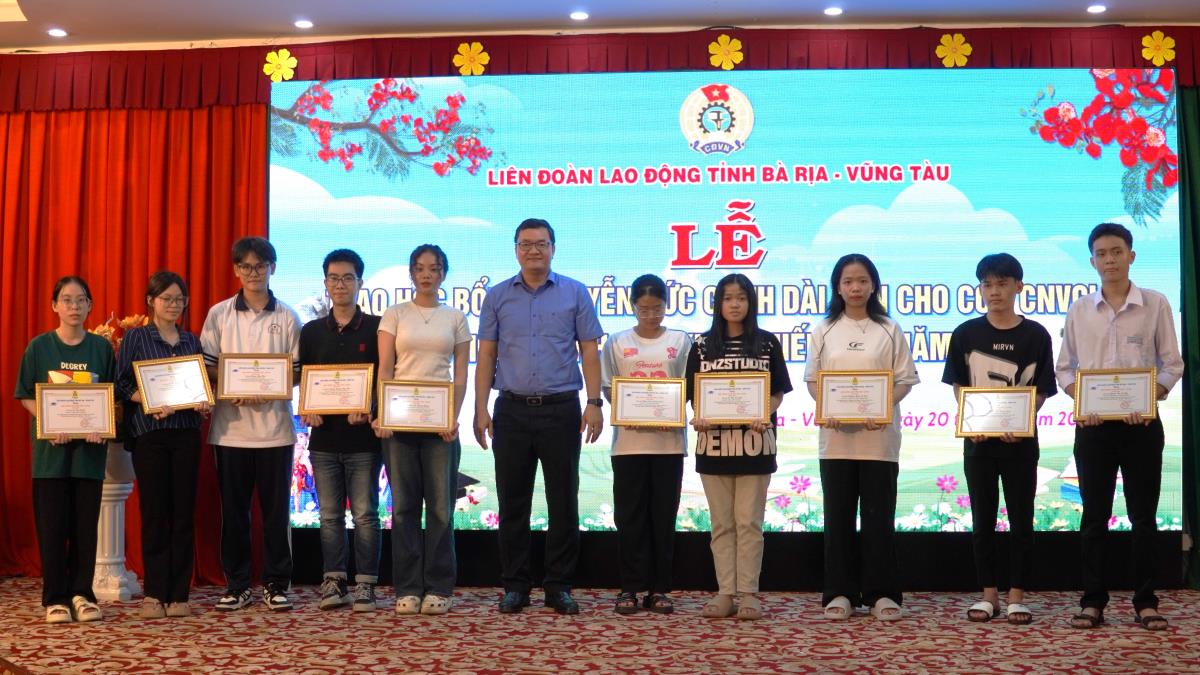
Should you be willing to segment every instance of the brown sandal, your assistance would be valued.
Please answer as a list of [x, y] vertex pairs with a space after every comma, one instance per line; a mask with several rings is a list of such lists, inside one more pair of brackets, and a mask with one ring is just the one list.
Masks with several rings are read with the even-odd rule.
[[643, 603], [643, 607], [652, 612], [663, 614], [668, 614], [673, 613], [674, 609], [673, 602], [669, 596], [659, 593], [652, 593], [645, 596]]
[[1095, 614], [1090, 614], [1082, 611], [1071, 618], [1070, 624], [1073, 628], [1082, 629], [1091, 629], [1096, 628], [1104, 623], [1103, 614], [1102, 610]]
[[636, 594], [631, 592], [623, 592], [618, 594], [614, 608], [616, 613], [624, 615], [628, 615], [636, 613], [639, 608]]
[[1169, 625], [1167, 619], [1158, 613], [1146, 615], [1135, 612], [1135, 622], [1139, 624], [1144, 629], [1152, 631], [1161, 631], [1166, 629]]

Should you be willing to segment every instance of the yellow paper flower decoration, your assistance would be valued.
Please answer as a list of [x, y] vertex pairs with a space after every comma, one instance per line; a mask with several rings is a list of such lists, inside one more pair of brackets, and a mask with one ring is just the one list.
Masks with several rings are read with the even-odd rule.
[[716, 41], [709, 44], [710, 60], [711, 65], [726, 70], [731, 70], [743, 61], [742, 44], [739, 39], [731, 39], [727, 34], [721, 34]]
[[272, 81], [277, 83], [286, 80], [291, 80], [294, 76], [294, 70], [298, 63], [296, 57], [292, 56], [288, 49], [284, 48], [274, 52], [269, 52], [266, 56], [266, 62], [263, 67], [264, 74], [268, 75]]
[[941, 59], [944, 66], [948, 68], [965, 66], [974, 49], [967, 41], [962, 33], [945, 34], [941, 37], [939, 46], [935, 50], [936, 56]]
[[1157, 30], [1142, 38], [1143, 49], [1142, 54], [1143, 58], [1153, 63], [1156, 67], [1160, 67], [1176, 58], [1174, 48], [1176, 44], [1173, 38], [1165, 35], [1162, 31]]
[[469, 44], [464, 42], [458, 46], [457, 53], [453, 58], [453, 65], [459, 68], [459, 72], [464, 76], [473, 75], [481, 75], [485, 72], [486, 66], [490, 61], [490, 55], [484, 51], [483, 45], [479, 42], [473, 42]]

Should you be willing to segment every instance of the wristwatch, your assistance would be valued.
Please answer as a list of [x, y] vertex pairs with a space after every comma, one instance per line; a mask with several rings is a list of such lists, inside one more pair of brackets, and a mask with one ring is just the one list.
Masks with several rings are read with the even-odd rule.
[[590, 398], [586, 400], [587, 405], [593, 405], [599, 408], [603, 408], [603, 398]]

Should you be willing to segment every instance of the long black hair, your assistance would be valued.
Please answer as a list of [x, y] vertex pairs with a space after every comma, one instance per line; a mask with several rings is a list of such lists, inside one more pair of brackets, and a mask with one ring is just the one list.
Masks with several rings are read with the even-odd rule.
[[730, 285], [737, 285], [746, 293], [748, 302], [747, 314], [742, 323], [743, 332], [740, 337], [743, 356], [757, 356], [760, 348], [760, 338], [757, 322], [758, 301], [755, 286], [749, 278], [739, 272], [724, 276], [717, 284], [713, 298], [713, 316], [711, 329], [705, 334], [706, 345], [705, 353], [713, 357], [719, 357], [725, 354], [725, 344], [729, 337], [727, 333], [727, 323], [721, 310], [722, 300], [726, 287]]
[[842, 316], [845, 310], [845, 302], [838, 291], [843, 271], [848, 265], [857, 263], [863, 266], [867, 271], [873, 286], [873, 291], [868, 298], [866, 309], [870, 318], [878, 323], [883, 324], [888, 316], [888, 312], [879, 299], [879, 295], [882, 284], [876, 267], [869, 258], [862, 254], [852, 253], [843, 256], [836, 262], [831, 275], [830, 288], [833, 294], [830, 301], [826, 318], [831, 321], [835, 321]]

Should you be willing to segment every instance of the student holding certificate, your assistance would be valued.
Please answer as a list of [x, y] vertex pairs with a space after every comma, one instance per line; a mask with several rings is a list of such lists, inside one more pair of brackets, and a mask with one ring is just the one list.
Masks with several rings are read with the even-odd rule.
[[[1024, 591], [1032, 576], [1033, 516], [1039, 446], [1035, 427], [1033, 437], [1017, 438], [1012, 435], [964, 437], [964, 464], [973, 522], [972, 539], [977, 577], [983, 589], [983, 598], [967, 611], [969, 621], [986, 622], [999, 615], [995, 526], [999, 499], [998, 481], [1002, 481], [1011, 528], [1008, 573], [1007, 623], [1030, 624], [1033, 615], [1024, 602]], [[957, 327], [952, 335], [942, 381], [953, 386], [958, 396], [962, 387], [985, 388], [1036, 387], [1035, 413], [1047, 397], [1056, 394], [1051, 336], [1042, 325], [1015, 313], [1015, 299], [1022, 289], [1023, 270], [1018, 260], [1008, 253], [986, 255], [975, 268], [980, 292], [987, 305], [987, 315], [968, 320]]]
[[[780, 343], [773, 334], [757, 327], [758, 301], [755, 286], [745, 275], [734, 273], [721, 278], [715, 289], [712, 328], [697, 338], [689, 354], [686, 371], [687, 397], [692, 402], [695, 414], [692, 423], [697, 432], [696, 463], [710, 508], [712, 550], [719, 591], [701, 612], [707, 618], [720, 618], [734, 615], [743, 620], [757, 620], [763, 615], [758, 595], [763, 547], [762, 526], [770, 477], [777, 469], [776, 410], [792, 387]], [[766, 405], [770, 421], [755, 420], [744, 424], [711, 424], [704, 419], [696, 384], [696, 374], [768, 373], [769, 377], [769, 400], [754, 403]]]
[[[222, 356], [236, 357], [241, 354], [267, 354], [275, 357], [260, 368], [243, 369], [256, 377], [250, 383], [263, 386], [265, 395], [218, 400], [213, 409], [207, 440], [214, 446], [221, 499], [221, 560], [228, 588], [214, 606], [220, 611], [236, 611], [251, 603], [251, 503], [256, 491], [261, 515], [264, 556], [262, 601], [270, 611], [287, 611], [293, 607], [287, 595], [293, 570], [290, 540], [290, 487], [296, 437], [291, 412], [291, 386], [279, 392], [276, 384], [288, 382], [287, 356], [295, 363], [299, 356], [299, 320], [294, 310], [277, 299], [268, 287], [276, 268], [277, 254], [272, 244], [262, 237], [243, 237], [231, 247], [232, 268], [242, 287], [237, 294], [210, 307], [199, 337], [207, 365], [214, 370], [220, 367]], [[218, 386], [237, 391], [259, 391], [244, 381], [225, 383], [220, 380], [237, 375], [237, 367], [218, 376]]]
[[[656, 613], [671, 613], [675, 609], [670, 598], [676, 516], [679, 504], [686, 444], [686, 428], [614, 427], [611, 457], [614, 476], [613, 494], [621, 567], [621, 591], [617, 597], [615, 611], [621, 614], [632, 614], [639, 610], [638, 592], [646, 592], [642, 607]], [[637, 316], [637, 326], [610, 336], [602, 350], [602, 394], [617, 408], [613, 398], [613, 378], [682, 378], [692, 341], [687, 333], [662, 327], [667, 297], [667, 287], [661, 278], [648, 273], [633, 280], [630, 297]]]
[[207, 400], [196, 409], [174, 409], [168, 405], [148, 416], [144, 410], [133, 362], [198, 355], [202, 352], [197, 336], [179, 327], [178, 323], [188, 304], [188, 286], [177, 273], [160, 270], [150, 277], [145, 295], [150, 323], [128, 330], [121, 344], [117, 368], [116, 393], [119, 398], [134, 404], [126, 406], [127, 449], [131, 449], [140, 497], [145, 596], [139, 613], [143, 619], [190, 616], [188, 600], [193, 567], [194, 515], [201, 441], [200, 436], [201, 414], [208, 414]]
[[[377, 604], [376, 592], [381, 546], [378, 482], [382, 465], [380, 443], [369, 423], [369, 414], [361, 412], [342, 414], [325, 411], [303, 415], [303, 421], [311, 427], [308, 448], [319, 508], [323, 576], [318, 607], [324, 611], [350, 605], [355, 612], [375, 611]], [[306, 367], [333, 364], [340, 368], [350, 364], [375, 364], [378, 358], [377, 335], [380, 317], [365, 314], [357, 304], [365, 267], [360, 255], [350, 249], [336, 249], [326, 256], [322, 264], [326, 293], [331, 303], [329, 315], [307, 322], [300, 332], [300, 362]], [[348, 586], [348, 540], [346, 524], [347, 501], [354, 521], [353, 537], [355, 572], [353, 593]], [[373, 399], [374, 382], [364, 382], [368, 376], [360, 371], [358, 395], [364, 395], [363, 389], [369, 390], [365, 400]]]
[[[388, 307], [378, 328], [379, 378], [424, 382], [453, 382], [453, 403], [449, 430], [440, 433], [380, 430], [392, 496], [392, 555], [397, 614], [445, 614], [451, 607], [456, 576], [453, 512], [461, 451], [457, 420], [465, 397], [471, 335], [462, 312], [439, 302], [439, 291], [449, 269], [447, 257], [440, 247], [427, 243], [415, 248], [410, 256], [410, 274], [416, 293], [411, 301]], [[422, 506], [425, 510], [425, 530], [421, 531]]]
[[[1103, 612], [1109, 598], [1104, 579], [1104, 550], [1118, 470], [1122, 473], [1127, 511], [1132, 527], [1135, 589], [1133, 600], [1137, 623], [1149, 630], [1166, 630], [1168, 621], [1159, 614], [1154, 587], [1156, 514], [1160, 490], [1164, 434], [1159, 418], [1144, 418], [1140, 411], [1127, 413], [1122, 419], [1102, 420], [1094, 411], [1082, 406], [1076, 418], [1074, 455], [1079, 476], [1083, 512], [1081, 522], [1084, 591], [1080, 612], [1070, 620], [1074, 628], [1093, 628], [1103, 623]], [[1176, 338], [1173, 312], [1165, 295], [1132, 284], [1128, 272], [1136, 257], [1130, 231], [1119, 224], [1105, 223], [1096, 226], [1088, 237], [1091, 263], [1100, 276], [1101, 287], [1097, 292], [1075, 299], [1068, 312], [1063, 341], [1056, 367], [1058, 381], [1068, 395], [1082, 403], [1086, 390], [1077, 386], [1077, 371], [1108, 369], [1156, 370], [1155, 392], [1146, 398], [1162, 400], [1182, 376], [1184, 366]]]
[[[49, 440], [33, 439], [33, 504], [43, 580], [42, 602], [48, 623], [97, 621], [103, 618], [92, 589], [97, 545], [97, 528], [108, 447], [97, 432], [85, 438], [70, 441], [65, 433]], [[83, 329], [93, 303], [87, 282], [75, 275], [59, 279], [53, 290], [51, 307], [60, 320], [56, 329], [33, 338], [23, 355], [14, 395], [31, 414], [37, 417], [36, 384], [94, 383], [111, 382], [114, 368], [112, 348], [106, 339]]]
[[[872, 419], [852, 424], [828, 418], [819, 433], [819, 458], [825, 512], [823, 605], [826, 619], [848, 620], [856, 606], [867, 605], [875, 618], [886, 621], [901, 619], [902, 594], [898, 584], [893, 540], [899, 454], [901, 439], [899, 424]], [[834, 291], [826, 319], [811, 331], [805, 377], [810, 394], [816, 399], [820, 371], [892, 371], [892, 420], [900, 420], [899, 403], [919, 380], [907, 342], [899, 325], [889, 317], [878, 296], [881, 283], [876, 267], [865, 255], [849, 254], [836, 261], [829, 286]], [[856, 542], [856, 513], [861, 506], [861, 539]]]

